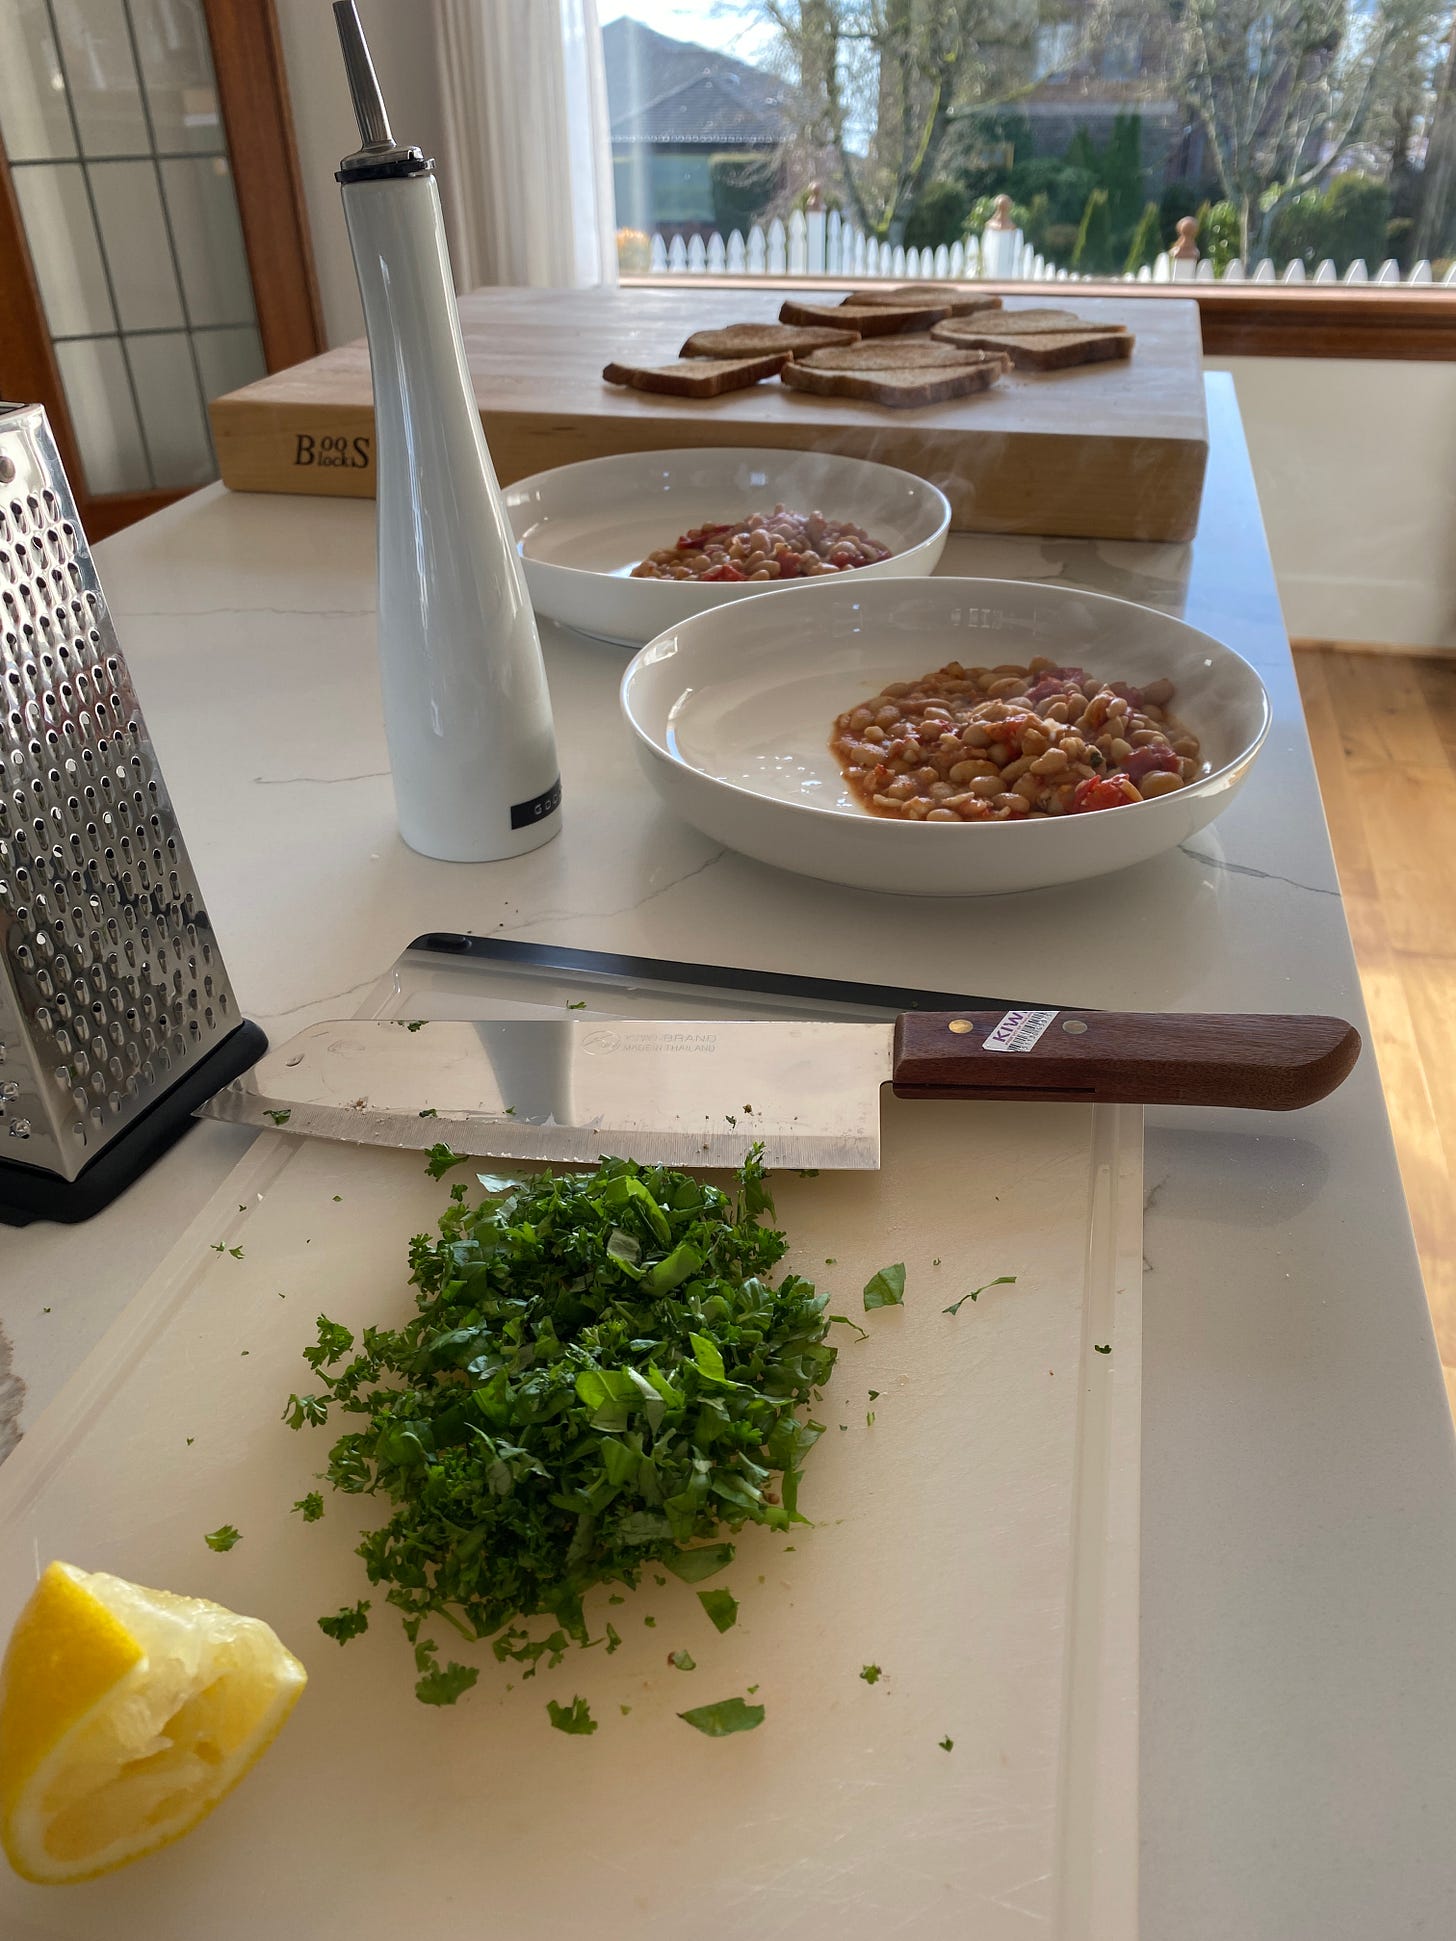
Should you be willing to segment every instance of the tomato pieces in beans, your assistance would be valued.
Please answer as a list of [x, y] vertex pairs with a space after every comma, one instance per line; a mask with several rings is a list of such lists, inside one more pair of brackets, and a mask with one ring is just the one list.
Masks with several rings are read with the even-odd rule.
[[632, 577], [694, 580], [702, 582], [745, 581], [768, 582], [839, 573], [890, 559], [892, 550], [852, 523], [828, 519], [817, 510], [805, 515], [779, 505], [769, 514], [747, 514], [741, 521], [703, 525], [680, 536], [675, 546], [655, 551], [633, 568]]
[[1035, 819], [1123, 806], [1183, 787], [1200, 772], [1200, 743], [1167, 712], [1173, 684], [1163, 679], [1137, 687], [1037, 658], [1028, 665], [966, 668], [956, 661], [910, 682], [896, 682], [836, 719], [830, 743], [852, 792], [871, 814], [936, 822]]
[[1127, 774], [1118, 772], [1104, 777], [1094, 776], [1086, 778], [1078, 784], [1073, 793], [1071, 809], [1074, 814], [1116, 807], [1143, 799]]

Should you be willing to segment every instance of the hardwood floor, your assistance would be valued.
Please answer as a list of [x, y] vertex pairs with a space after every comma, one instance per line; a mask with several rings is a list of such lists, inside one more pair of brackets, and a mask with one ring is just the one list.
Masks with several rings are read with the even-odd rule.
[[1309, 647], [1295, 657], [1318, 773], [1447, 1384], [1456, 1413], [1456, 655], [1443, 659]]

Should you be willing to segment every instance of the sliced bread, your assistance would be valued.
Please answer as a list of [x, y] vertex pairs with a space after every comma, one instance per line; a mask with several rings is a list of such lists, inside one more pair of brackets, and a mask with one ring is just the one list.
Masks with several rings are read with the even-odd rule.
[[833, 371], [851, 371], [963, 367], [999, 357], [998, 353], [935, 342], [925, 335], [912, 337], [878, 338], [840, 348], [817, 350], [799, 361], [814, 369]]
[[1040, 332], [1020, 338], [987, 339], [987, 349], [1003, 351], [1017, 370], [1047, 371], [1129, 359], [1135, 343], [1133, 335], [1125, 330], [1101, 331], [1078, 328], [1061, 332]]
[[696, 331], [683, 345], [679, 355], [684, 358], [734, 359], [784, 353], [797, 356], [822, 348], [851, 344], [857, 341], [859, 333], [851, 327], [813, 327], [781, 323], [745, 323]]
[[914, 283], [855, 291], [843, 301], [847, 304], [856, 305], [871, 304], [894, 307], [929, 304], [947, 309], [953, 318], [1002, 309], [1002, 299], [998, 296], [972, 292], [948, 284]]
[[854, 372], [817, 369], [799, 362], [787, 363], [780, 376], [789, 387], [822, 395], [852, 398], [897, 408], [926, 406], [954, 400], [990, 388], [1002, 373], [1001, 359], [991, 359], [958, 367], [927, 366]]
[[785, 323], [836, 328], [852, 328], [864, 337], [924, 331], [950, 314], [948, 305], [925, 303], [896, 306], [879, 303], [856, 303], [848, 301], [838, 305], [818, 304], [789, 299], [780, 307], [780, 320]]
[[692, 358], [655, 366], [640, 366], [616, 362], [608, 363], [603, 372], [604, 381], [645, 391], [701, 398], [749, 387], [776, 374], [789, 362], [787, 351], [751, 358], [718, 359]]

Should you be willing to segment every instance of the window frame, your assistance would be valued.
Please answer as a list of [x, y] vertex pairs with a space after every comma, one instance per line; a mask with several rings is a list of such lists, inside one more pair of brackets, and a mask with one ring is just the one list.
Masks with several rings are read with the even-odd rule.
[[[1014, 298], [1074, 301], [1077, 296], [1145, 301], [1194, 300], [1200, 307], [1204, 355], [1362, 359], [1396, 361], [1456, 361], [1456, 289], [1439, 285], [1302, 285], [1186, 282], [1152, 284], [1119, 280], [1075, 282], [975, 281], [985, 292]], [[823, 277], [783, 276], [741, 277], [703, 274], [622, 275], [621, 288], [689, 288], [701, 284], [720, 289], [817, 291], [836, 297], [852, 283]]]

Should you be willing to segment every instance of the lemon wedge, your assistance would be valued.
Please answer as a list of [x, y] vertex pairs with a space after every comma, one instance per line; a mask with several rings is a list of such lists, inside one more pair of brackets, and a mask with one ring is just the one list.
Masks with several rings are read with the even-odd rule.
[[118, 1577], [52, 1561], [16, 1622], [0, 1672], [0, 1843], [15, 1870], [33, 1883], [63, 1883], [107, 1873], [169, 1843], [195, 1826], [250, 1769], [278, 1733], [306, 1684], [306, 1672], [266, 1624], [208, 1601], [141, 1587]]

